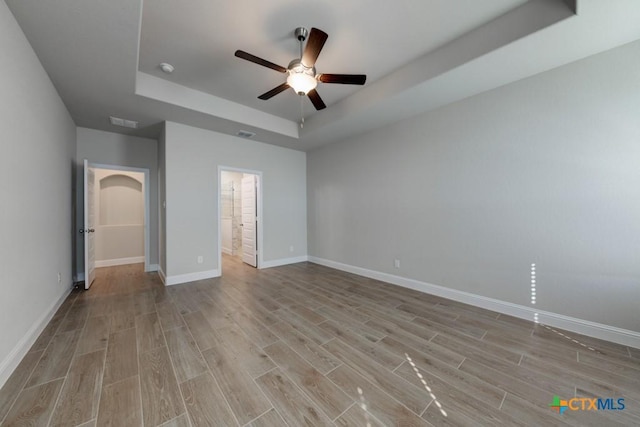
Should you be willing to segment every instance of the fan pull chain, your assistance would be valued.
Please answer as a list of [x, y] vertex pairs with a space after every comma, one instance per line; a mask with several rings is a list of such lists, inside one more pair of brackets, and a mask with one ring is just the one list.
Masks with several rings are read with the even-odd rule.
[[303, 100], [303, 96], [300, 96], [300, 101], [301, 113], [301, 117], [300, 128], [303, 128], [304, 126], [304, 117], [303, 104], [304, 106]]

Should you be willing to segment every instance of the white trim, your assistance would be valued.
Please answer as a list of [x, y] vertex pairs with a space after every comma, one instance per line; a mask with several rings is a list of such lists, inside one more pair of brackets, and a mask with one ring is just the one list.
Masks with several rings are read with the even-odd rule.
[[539, 322], [548, 325], [596, 338], [640, 349], [640, 332], [633, 331], [550, 312], [542, 311], [529, 307], [445, 287], [385, 273], [349, 265], [326, 259], [310, 256], [308, 260], [314, 263], [407, 288], [434, 295], [527, 320], [533, 321], [534, 314], [538, 314]]
[[217, 201], [218, 207], [217, 211], [218, 225], [217, 229], [218, 237], [218, 270], [222, 275], [222, 248], [221, 225], [222, 220], [221, 215], [221, 175], [223, 171], [251, 174], [257, 176], [257, 237], [258, 241], [257, 254], [257, 268], [261, 269], [264, 262], [263, 257], [264, 240], [263, 235], [263, 173], [260, 171], [226, 166], [218, 165], [218, 172], [217, 177], [218, 181], [217, 192]]
[[[95, 266], [99, 268], [100, 267], [105, 267], [123, 265], [141, 263], [145, 262], [145, 256], [140, 256], [136, 257], [121, 258], [117, 259], [95, 261]], [[149, 269], [145, 269], [145, 271], [150, 271]]]
[[301, 256], [292, 258], [287, 258], [268, 261], [264, 261], [259, 269], [263, 269], [293, 264], [308, 261], [308, 256], [304, 255], [305, 256]]
[[67, 290], [65, 290], [58, 300], [53, 303], [49, 308], [32, 326], [22, 337], [13, 349], [0, 364], [0, 390], [16, 368], [48, 324], [62, 304], [72, 291], [72, 287]]
[[233, 255], [233, 251], [231, 249], [224, 247], [221, 248], [223, 254]]
[[[92, 187], [95, 185], [95, 170], [90, 165], [86, 157], [83, 161], [83, 227], [86, 231], [95, 224], [89, 224], [90, 215], [88, 210], [95, 210], [95, 200], [96, 196], [94, 188], [90, 188], [89, 183], [89, 176], [92, 175], [93, 179]], [[90, 252], [89, 243], [92, 243], [95, 252], [95, 236], [92, 238], [89, 237], [89, 233], [85, 232], [83, 235], [83, 244], [85, 289], [89, 289], [93, 281], [92, 276], [95, 278], [95, 263], [92, 267], [90, 264]], [[90, 194], [93, 196], [89, 201]]]
[[220, 275], [220, 269], [212, 270], [190, 273], [179, 275], [165, 277], [164, 283], [167, 286], [175, 285], [190, 282], [212, 278], [219, 277]]
[[165, 286], [167, 285], [166, 278], [166, 276], [164, 272], [160, 266], [159, 265], [157, 271], [162, 282]]
[[152, 271], [150, 268], [150, 190], [151, 186], [150, 177], [150, 169], [148, 168], [130, 167], [126, 166], [102, 164], [94, 163], [89, 163], [89, 166], [94, 168], [112, 170], [135, 172], [144, 173], [144, 184], [143, 182], [144, 190], [144, 234], [144, 271], [147, 272]]

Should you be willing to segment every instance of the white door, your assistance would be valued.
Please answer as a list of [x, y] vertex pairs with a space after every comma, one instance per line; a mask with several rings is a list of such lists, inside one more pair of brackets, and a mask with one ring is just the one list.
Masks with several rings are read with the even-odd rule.
[[95, 235], [94, 231], [95, 209], [95, 189], [94, 185], [95, 179], [95, 170], [89, 166], [88, 162], [85, 158], [84, 163], [84, 228], [81, 230], [84, 234], [84, 245], [85, 289], [89, 289], [95, 278]]
[[256, 184], [256, 175], [245, 175], [242, 179], [241, 200], [242, 198], [242, 261], [254, 267], [257, 267], [257, 233]]

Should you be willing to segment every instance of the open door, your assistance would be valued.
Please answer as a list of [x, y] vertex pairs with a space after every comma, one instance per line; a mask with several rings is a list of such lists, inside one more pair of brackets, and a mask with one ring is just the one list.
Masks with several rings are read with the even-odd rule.
[[257, 191], [256, 187], [257, 183], [255, 175], [244, 175], [241, 182], [242, 190], [241, 194], [242, 200], [242, 261], [254, 267], [257, 267], [257, 198]]
[[84, 228], [80, 230], [84, 235], [84, 247], [85, 289], [89, 289], [95, 278], [95, 236], [94, 232], [95, 208], [95, 188], [94, 184], [95, 180], [95, 170], [89, 166], [88, 160], [84, 159]]

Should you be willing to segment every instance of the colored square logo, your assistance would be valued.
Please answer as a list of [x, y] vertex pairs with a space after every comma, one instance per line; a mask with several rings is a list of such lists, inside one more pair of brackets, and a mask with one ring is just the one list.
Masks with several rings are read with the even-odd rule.
[[560, 414], [562, 414], [567, 410], [568, 406], [568, 402], [565, 400], [560, 399], [559, 396], [555, 395], [554, 396], [552, 403], [548, 405], [555, 411]]

